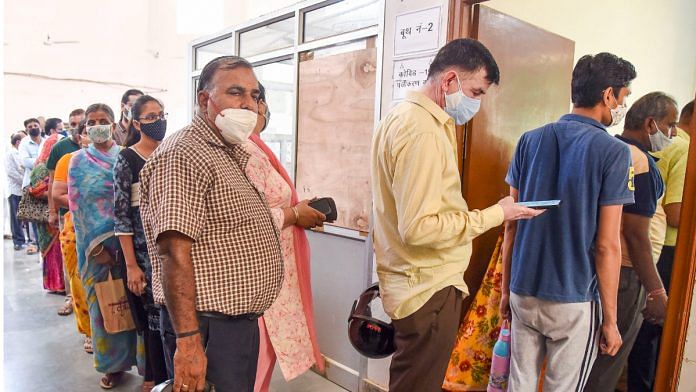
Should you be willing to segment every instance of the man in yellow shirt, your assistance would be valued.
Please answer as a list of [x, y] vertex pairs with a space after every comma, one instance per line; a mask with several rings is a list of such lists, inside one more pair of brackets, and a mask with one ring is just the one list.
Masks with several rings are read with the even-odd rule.
[[374, 241], [380, 290], [385, 311], [394, 321], [396, 350], [390, 368], [390, 391], [440, 391], [455, 338], [460, 316], [462, 298], [468, 291], [463, 277], [471, 255], [471, 243], [474, 238], [507, 220], [532, 218], [541, 212], [515, 204], [510, 197], [484, 210], [470, 210], [462, 196], [456, 151], [455, 124], [464, 125], [478, 111], [481, 98], [491, 85], [499, 83], [499, 70], [491, 53], [480, 42], [470, 39], [457, 39], [442, 47], [429, 67], [427, 82], [419, 92], [412, 92], [383, 119], [373, 137], [371, 170], [374, 217]]
[[[665, 183], [665, 194], [662, 201], [667, 226], [661, 253], [657, 264], [657, 268], [665, 288], [669, 292], [672, 268], [677, 237], [690, 139], [690, 135], [688, 131], [694, 108], [694, 100], [683, 107], [678, 124], [664, 124], [677, 131], [672, 136], [672, 142], [664, 149], [652, 154], [657, 160], [657, 165]], [[630, 391], [651, 391], [655, 376], [656, 366], [662, 329], [662, 325], [657, 325], [644, 321], [629, 357], [628, 366], [628, 385]], [[659, 224], [653, 224], [653, 228], [659, 230]]]

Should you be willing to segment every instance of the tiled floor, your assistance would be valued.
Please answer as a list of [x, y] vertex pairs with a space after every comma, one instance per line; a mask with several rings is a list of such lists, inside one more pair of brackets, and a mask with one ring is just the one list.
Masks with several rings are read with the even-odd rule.
[[[57, 391], [86, 392], [101, 391], [98, 384], [100, 376], [93, 368], [92, 356], [85, 353], [82, 348], [82, 338], [77, 332], [73, 316], [60, 317], [55, 312], [65, 297], [46, 293], [42, 288], [42, 271], [38, 256], [28, 256], [23, 252], [14, 252], [11, 241], [4, 240], [4, 246], [4, 391]], [[277, 367], [269, 390], [277, 392], [340, 392], [345, 390], [316, 374], [309, 372], [289, 383], [285, 382]], [[138, 392], [143, 379], [132, 372], [127, 374], [123, 381], [114, 391]]]

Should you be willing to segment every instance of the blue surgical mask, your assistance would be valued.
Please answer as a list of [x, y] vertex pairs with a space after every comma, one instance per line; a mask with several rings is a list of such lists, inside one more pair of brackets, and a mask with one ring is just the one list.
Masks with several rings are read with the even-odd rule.
[[469, 121], [479, 111], [481, 102], [479, 99], [475, 99], [467, 96], [463, 93], [459, 79], [457, 74], [458, 91], [451, 94], [445, 94], [445, 112], [451, 116], [457, 125], [462, 125]]
[[653, 119], [657, 132], [649, 135], [649, 139], [651, 144], [651, 150], [654, 152], [662, 150], [671, 144], [672, 140], [663, 133], [659, 128], [656, 122]]

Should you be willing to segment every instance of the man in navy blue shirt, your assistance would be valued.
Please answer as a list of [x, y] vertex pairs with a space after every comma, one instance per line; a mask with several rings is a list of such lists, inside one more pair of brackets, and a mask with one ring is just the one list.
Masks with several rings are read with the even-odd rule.
[[503, 316], [512, 319], [512, 358], [509, 388], [514, 391], [535, 390], [544, 358], [548, 357], [544, 386], [545, 391], [579, 391], [583, 389], [598, 351], [608, 355], [615, 355], [623, 342], [617, 326], [617, 295], [620, 265], [620, 229], [623, 204], [633, 204], [633, 183], [630, 151], [626, 144], [608, 134], [605, 127], [619, 124], [626, 112], [626, 98], [630, 93], [630, 83], [637, 76], [632, 64], [610, 53], [582, 56], [575, 66], [572, 77], [572, 113], [565, 115], [558, 121], [528, 132], [521, 137], [506, 178], [512, 198], [521, 201], [561, 199], [560, 206], [541, 215], [532, 221], [506, 225], [503, 249], [503, 275], [501, 309]]
[[[635, 203], [623, 207], [621, 235], [622, 239], [622, 262], [618, 295], [618, 326], [624, 342], [616, 356], [599, 355], [593, 367], [585, 390], [589, 392], [613, 392], [626, 365], [630, 353], [643, 321], [643, 314], [650, 323], [661, 324], [665, 317], [667, 305], [667, 295], [654, 261], [650, 236], [650, 222], [656, 210], [658, 201], [664, 193], [664, 183], [654, 159], [647, 150], [661, 148], [663, 144], [651, 146], [652, 132], [657, 123], [676, 124], [678, 111], [677, 104], [673, 98], [661, 92], [652, 92], [642, 97], [632, 105], [627, 114], [623, 133], [616, 137], [629, 146], [634, 170], [634, 195]], [[671, 127], [665, 127], [661, 132], [670, 133]]]

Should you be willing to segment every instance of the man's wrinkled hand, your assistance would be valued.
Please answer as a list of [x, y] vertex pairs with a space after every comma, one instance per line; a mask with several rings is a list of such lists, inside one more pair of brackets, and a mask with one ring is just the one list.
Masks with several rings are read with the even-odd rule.
[[203, 392], [205, 388], [206, 373], [207, 367], [207, 358], [204, 352], [200, 334], [176, 339], [177, 346], [174, 358], [174, 392]]

